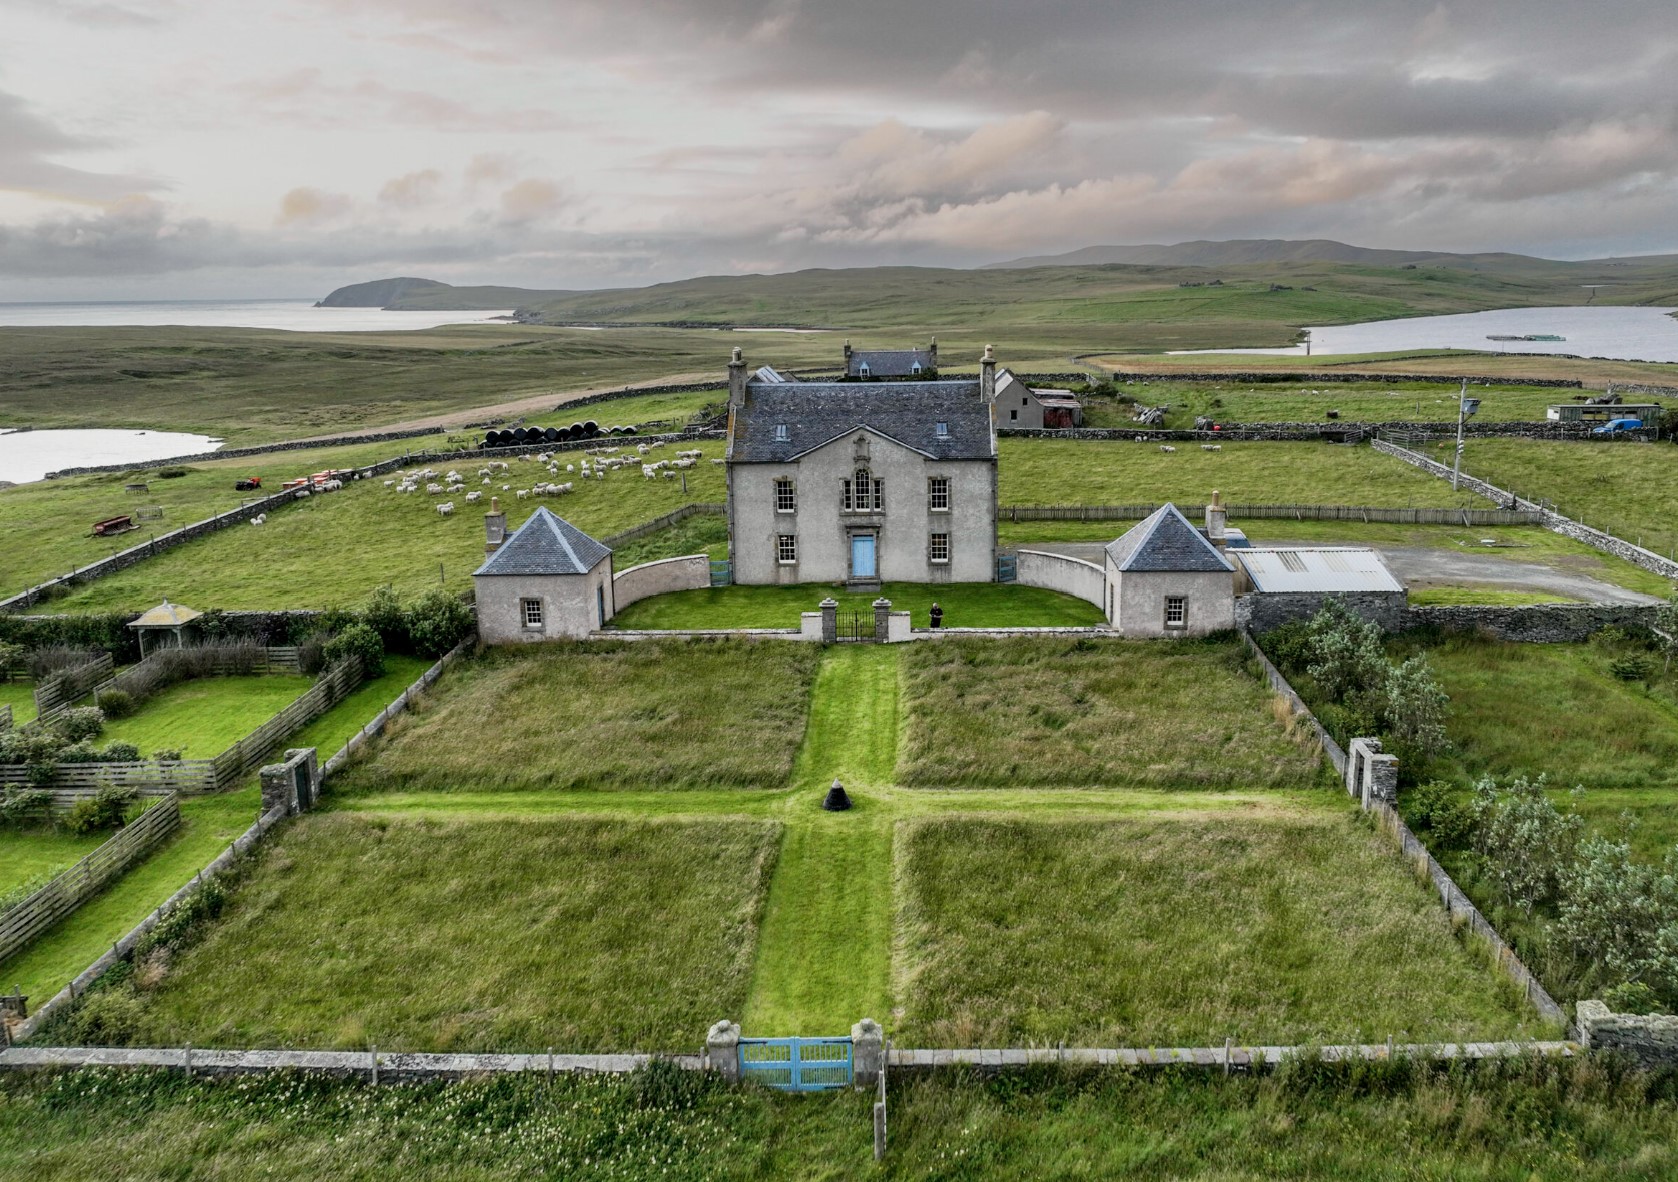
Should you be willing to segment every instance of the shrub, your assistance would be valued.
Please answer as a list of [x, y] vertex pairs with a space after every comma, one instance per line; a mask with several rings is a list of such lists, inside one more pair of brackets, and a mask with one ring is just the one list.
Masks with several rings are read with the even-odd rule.
[[100, 751], [96, 749], [90, 741], [82, 740], [65, 746], [57, 753], [56, 761], [61, 764], [83, 764], [100, 762], [102, 758]]
[[1603, 992], [1601, 1000], [1615, 1013], [1641, 1015], [1661, 1013], [1662, 1006], [1654, 990], [1641, 981], [1632, 981], [1611, 987]]
[[1638, 654], [1628, 654], [1615, 659], [1609, 664], [1610, 672], [1616, 679], [1627, 682], [1648, 681], [1653, 673], [1653, 663], [1648, 657]]
[[38, 789], [26, 789], [5, 794], [0, 800], [0, 827], [19, 826], [33, 819], [50, 806], [51, 793]]
[[1363, 699], [1373, 701], [1380, 700], [1390, 669], [1385, 654], [1380, 626], [1357, 616], [1337, 600], [1330, 599], [1308, 625], [1310, 663], [1306, 669], [1323, 692], [1336, 701]]
[[101, 757], [104, 762], [134, 762], [141, 760], [141, 752], [137, 745], [127, 742], [114, 742], [107, 745], [101, 753]]
[[1488, 875], [1507, 900], [1530, 916], [1535, 906], [1555, 899], [1560, 894], [1562, 877], [1573, 858], [1583, 819], [1575, 812], [1562, 813], [1548, 797], [1543, 775], [1532, 781], [1522, 775], [1501, 790], [1489, 776], [1475, 783], [1472, 809], [1475, 849], [1481, 855]]
[[66, 710], [53, 720], [51, 727], [68, 743], [72, 744], [98, 736], [104, 729], [105, 715], [99, 707], [73, 707]]
[[323, 656], [328, 664], [336, 664], [353, 656], [361, 657], [366, 677], [374, 677], [382, 673], [385, 648], [379, 633], [368, 624], [356, 623], [348, 626], [323, 647]]
[[120, 827], [124, 823], [128, 809], [137, 796], [132, 789], [104, 788], [92, 797], [76, 802], [65, 819], [65, 826], [72, 834], [85, 835], [104, 829]]
[[375, 589], [361, 612], [362, 621], [375, 630], [380, 636], [387, 651], [402, 651], [410, 644], [408, 618], [398, 597], [393, 588], [387, 585]]
[[310, 632], [298, 645], [298, 658], [299, 670], [303, 675], [312, 677], [317, 675], [324, 669], [327, 662], [323, 650], [331, 637], [323, 632]]
[[171, 479], [183, 477], [189, 474], [190, 469], [184, 466], [170, 466], [156, 469], [154, 474], [159, 478], [166, 479]]
[[119, 1046], [129, 1043], [139, 1035], [143, 1025], [144, 1007], [140, 998], [127, 980], [88, 992], [68, 1023], [73, 1041], [82, 1045]]
[[24, 645], [0, 640], [0, 680], [27, 669], [28, 652]]
[[1399, 748], [1398, 754], [1403, 763], [1420, 766], [1446, 749], [1445, 710], [1450, 698], [1438, 683], [1424, 654], [1416, 654], [1389, 671], [1382, 692], [1381, 720], [1383, 731]]
[[220, 916], [228, 900], [228, 892], [216, 876], [206, 876], [199, 887], [159, 920], [137, 945], [134, 952], [135, 960], [143, 959], [159, 948], [174, 950], [181, 948], [208, 922]]
[[36, 647], [27, 657], [27, 666], [31, 677], [38, 682], [43, 681], [57, 673], [84, 665], [98, 659], [101, 654], [99, 650], [66, 643], [53, 643]]
[[440, 657], [455, 647], [471, 633], [475, 626], [475, 616], [471, 606], [440, 588], [433, 588], [407, 609], [406, 620], [413, 647], [418, 655], [426, 657]]
[[97, 699], [98, 708], [103, 711], [105, 718], [111, 720], [119, 720], [132, 716], [138, 707], [132, 694], [126, 690], [114, 689], [100, 692]]
[[1263, 635], [1262, 647], [1273, 662], [1286, 673], [1303, 672], [1311, 660], [1311, 636], [1308, 620], [1291, 620]]
[[1634, 861], [1628, 841], [1595, 836], [1580, 844], [1577, 860], [1563, 868], [1558, 878], [1562, 896], [1555, 928], [1577, 955], [1600, 964], [1611, 974], [1626, 983], [1641, 983], [1666, 1004], [1678, 1003], [1678, 846], [1669, 851], [1663, 866]]
[[1437, 849], [1462, 848], [1468, 844], [1473, 834], [1473, 819], [1470, 809], [1458, 800], [1455, 788], [1447, 781], [1433, 780], [1409, 790], [1403, 797], [1405, 817], [1412, 828], [1428, 831], [1432, 838], [1430, 845]]
[[181, 749], [165, 749], [155, 750], [152, 755], [153, 760], [160, 762], [180, 762], [183, 758], [183, 753]]

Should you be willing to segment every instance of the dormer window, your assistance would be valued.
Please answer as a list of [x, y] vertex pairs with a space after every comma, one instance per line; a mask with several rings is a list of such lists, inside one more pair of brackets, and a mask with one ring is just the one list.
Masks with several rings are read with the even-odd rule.
[[865, 361], [860, 361], [858, 367], [858, 372], [859, 376], [865, 377], [869, 376], [871, 371], [869, 363]]
[[775, 440], [778, 442], [785, 442], [789, 440], [789, 428], [787, 424], [782, 423], [775, 426]]
[[935, 433], [938, 438], [947, 438], [949, 435], [949, 429], [948, 422], [944, 421], [938, 421], [935, 425]]
[[911, 366], [911, 373], [918, 376], [922, 371], [922, 365], [917, 361]]

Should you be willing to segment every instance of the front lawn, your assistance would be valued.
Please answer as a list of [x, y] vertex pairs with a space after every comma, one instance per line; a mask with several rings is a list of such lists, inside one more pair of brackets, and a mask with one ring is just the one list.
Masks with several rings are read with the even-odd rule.
[[988, 628], [1086, 626], [1104, 623], [1102, 609], [1086, 601], [1046, 589], [1010, 584], [984, 583], [923, 584], [886, 582], [879, 593], [848, 591], [830, 584], [801, 584], [785, 586], [731, 586], [670, 593], [633, 603], [617, 614], [611, 626], [623, 629], [799, 628], [801, 612], [816, 611], [823, 599], [832, 596], [844, 611], [871, 611], [875, 598], [890, 599], [893, 609], [910, 611], [913, 628], [929, 628], [929, 609], [935, 601], [944, 609], [943, 626]]
[[656, 822], [581, 819], [469, 822], [371, 820], [347, 814], [308, 815], [269, 839], [223, 915], [196, 946], [145, 972], [129, 1041], [136, 1045], [339, 1047], [377, 1045], [383, 1050], [694, 1050], [717, 1018], [742, 1012], [757, 929], [781, 833], [770, 821]]
[[1317, 776], [1317, 750], [1289, 737], [1271, 712], [1269, 688], [1245, 669], [1247, 654], [1234, 640], [1128, 641], [1075, 638], [986, 640], [955, 639], [903, 646], [906, 723], [898, 770], [898, 783], [916, 786], [1096, 786], [1136, 784], [1160, 787], [1276, 787], [1309, 784]]
[[906, 1046], [1189, 1046], [1377, 1041], [1480, 1040], [1549, 1034], [1488, 961], [1459, 942], [1432, 895], [1414, 880], [1386, 844], [1327, 802], [1310, 813], [1281, 817], [1045, 821], [948, 818], [903, 824], [897, 843], [902, 1017], [893, 1035]]
[[355, 768], [333, 787], [336, 792], [411, 790], [463, 792], [537, 788], [734, 786], [779, 787], [785, 782], [802, 736], [811, 686], [821, 654], [814, 644], [673, 641], [567, 643], [494, 650], [455, 665], [416, 711], [396, 720], [373, 761]]

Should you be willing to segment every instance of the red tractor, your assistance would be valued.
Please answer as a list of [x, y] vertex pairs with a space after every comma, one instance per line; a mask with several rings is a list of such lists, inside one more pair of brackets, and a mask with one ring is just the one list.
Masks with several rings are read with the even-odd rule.
[[259, 476], [254, 476], [237, 480], [235, 484], [235, 490], [243, 492], [260, 490], [262, 486], [262, 478]]

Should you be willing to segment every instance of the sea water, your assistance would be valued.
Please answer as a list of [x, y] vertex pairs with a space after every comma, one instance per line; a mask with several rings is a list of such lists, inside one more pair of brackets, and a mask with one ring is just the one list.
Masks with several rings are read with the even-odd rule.
[[0, 303], [0, 327], [99, 326], [137, 326], [230, 327], [312, 332], [337, 332], [423, 330], [447, 325], [494, 322], [511, 316], [511, 310], [469, 311], [389, 311], [377, 308], [317, 308], [307, 299], [267, 300], [17, 303]]

